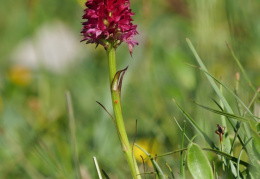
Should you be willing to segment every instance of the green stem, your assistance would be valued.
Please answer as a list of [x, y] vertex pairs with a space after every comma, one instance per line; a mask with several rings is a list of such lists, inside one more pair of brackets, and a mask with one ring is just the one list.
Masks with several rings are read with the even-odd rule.
[[[223, 171], [225, 171], [225, 165], [224, 158], [225, 157], [221, 156], [222, 166]], [[223, 152], [223, 144], [221, 140], [221, 150], [219, 151]]]
[[141, 179], [140, 173], [135, 159], [133, 155], [133, 152], [127, 136], [123, 119], [121, 105], [120, 93], [118, 90], [114, 90], [111, 88], [114, 77], [117, 71], [116, 70], [116, 53], [115, 55], [116, 49], [112, 46], [114, 45], [110, 45], [107, 49], [108, 60], [109, 66], [110, 89], [111, 91], [112, 103], [114, 111], [114, 114], [120, 142], [121, 146], [126, 158], [131, 171], [132, 177], [135, 179]]
[[[183, 151], [181, 151], [180, 154], [180, 168], [181, 178], [184, 179], [185, 179], [185, 176], [184, 163]], [[184, 121], [183, 131], [182, 136], [181, 149], [185, 148], [184, 147], [184, 138], [186, 126], [186, 121]]]

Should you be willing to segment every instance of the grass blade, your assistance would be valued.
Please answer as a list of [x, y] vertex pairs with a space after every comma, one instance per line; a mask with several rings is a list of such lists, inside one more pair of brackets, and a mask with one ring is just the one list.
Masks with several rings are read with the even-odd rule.
[[[229, 113], [233, 113], [233, 111], [225, 98], [221, 93], [221, 92], [218, 87], [215, 83], [213, 79], [209, 76], [207, 74], [206, 76], [210, 83], [213, 88], [223, 103], [223, 104]], [[191, 42], [187, 37], [186, 40], [190, 48], [194, 55], [202, 70], [203, 70], [208, 73], [208, 72], [205, 66], [200, 58]]]
[[148, 156], [152, 163], [155, 171], [159, 179], [166, 179], [165, 176], [160, 167], [157, 163], [154, 158], [156, 157], [151, 157], [151, 154], [150, 154], [137, 144], [134, 145], [136, 146], [141, 150]]
[[237, 165], [237, 173], [238, 179], [240, 178], [239, 167], [240, 160], [242, 153], [246, 146], [252, 139], [252, 137], [246, 142], [245, 143], [245, 144], [242, 148], [239, 154]]
[[167, 162], [165, 162], [165, 163], [168, 168], [170, 172], [172, 177], [174, 178], [172, 179], [175, 179], [175, 176], [174, 176], [172, 168], [171, 168]]
[[[260, 118], [254, 115], [250, 110], [237, 95], [229, 88], [224, 84], [221, 82], [208, 72], [204, 71], [205, 70], [199, 69], [211, 77], [218, 83], [227, 89], [227, 91], [229, 91], [236, 99], [245, 109], [254, 119], [254, 120], [259, 122], [258, 118], [259, 120]], [[259, 91], [255, 92], [258, 93]], [[260, 88], [258, 89], [260, 90]]]
[[75, 121], [73, 109], [72, 105], [71, 96], [69, 91], [67, 91], [66, 94], [67, 107], [69, 118], [70, 135], [71, 139], [71, 144], [73, 160], [75, 168], [75, 173], [76, 179], [81, 179], [81, 176], [79, 166], [78, 158], [77, 153], [76, 136], [75, 125]]
[[[232, 156], [224, 152], [218, 150], [207, 148], [202, 148], [202, 150], [213, 152], [226, 158], [236, 163], [238, 162], [238, 158]], [[252, 165], [244, 161], [240, 160], [240, 164], [244, 165], [246, 167], [253, 167]]]
[[[181, 178], [184, 179], [185, 179], [185, 176], [184, 163], [183, 151], [181, 151], [180, 154], [180, 170]], [[184, 147], [184, 138], [186, 126], [186, 121], [184, 121], [184, 123], [182, 135], [181, 149], [185, 148]]]
[[102, 169], [102, 172], [105, 177], [105, 179], [110, 179], [110, 178], [106, 172]]
[[[255, 166], [259, 166], [260, 156], [260, 136], [255, 130], [251, 128], [252, 130], [253, 141], [252, 144], [253, 142], [252, 148], [253, 146], [253, 154], [249, 155], [249, 158], [251, 155], [252, 161], [252, 162]], [[260, 177], [260, 173], [259, 169], [254, 170], [252, 171], [254, 175], [259, 176], [255, 178], [259, 178]]]
[[[223, 103], [224, 106], [228, 113], [233, 114], [235, 114], [234, 113], [230, 106], [218, 87], [215, 83], [214, 80], [220, 84], [228, 90], [243, 106], [254, 119], [255, 121], [259, 121], [256, 116], [255, 117], [252, 113], [242, 101], [236, 94], [222, 83], [209, 73], [206, 68], [196, 51], [194, 47], [189, 39], [186, 39], [188, 44], [194, 55], [201, 68], [200, 70], [204, 71], [205, 74], [211, 85]], [[240, 130], [239, 129], [239, 133], [243, 139], [245, 136], [247, 136], [249, 139], [251, 136], [251, 134], [249, 126], [247, 123], [243, 123], [245, 130], [246, 135], [244, 133]], [[232, 125], [234, 125], [235, 121], [234, 120], [230, 121], [233, 123]], [[249, 150], [251, 150], [250, 148]]]
[[[238, 159], [237, 158], [232, 156], [227, 153], [223, 152], [219, 150], [208, 148], [202, 148], [202, 150], [212, 152], [216, 154], [220, 155], [236, 163], [238, 162]], [[186, 148], [179, 150], [175, 150], [167, 153], [161, 154], [156, 156], [157, 158], [166, 156], [171, 155], [175, 153], [182, 152], [180, 151], [185, 151], [188, 149]], [[240, 164], [245, 166], [246, 167], [252, 167], [254, 166], [242, 160], [240, 160]], [[153, 158], [155, 157], [150, 157], [145, 159], [146, 160]]]
[[[199, 56], [196, 51], [194, 47], [189, 39], [186, 39], [188, 44], [194, 55], [201, 68], [199, 69], [201, 70], [205, 73], [208, 80], [215, 91], [221, 100], [224, 106], [228, 113], [233, 114], [235, 114], [234, 113], [230, 106], [218, 87], [215, 83], [215, 81], [222, 85], [224, 87], [237, 99], [254, 119], [255, 121], [259, 121], [257, 119], [242, 101], [233, 91], [228, 88], [222, 83], [209, 73]], [[240, 136], [244, 139], [246, 137], [250, 138], [251, 136], [250, 128], [249, 127], [248, 123], [243, 123], [245, 134], [240, 130], [238, 131]], [[252, 150], [249, 146], [248, 149], [249, 153], [252, 153]], [[233, 120], [231, 120], [232, 125], [235, 126], [234, 123], [236, 122]]]
[[214, 113], [222, 115], [236, 120], [244, 122], [247, 122], [251, 119], [249, 119], [242, 117], [232, 114], [217, 110], [201, 105], [194, 101], [193, 101], [194, 103], [201, 107]]
[[96, 157], [94, 156], [93, 158], [94, 162], [98, 175], [99, 179], [102, 179], [102, 177], [98, 163]]
[[[183, 132], [183, 130], [178, 122], [174, 116], [174, 119], [177, 125], [182, 132]], [[184, 135], [189, 142], [191, 142], [191, 141], [187, 135], [186, 134], [185, 132]]]
[[[233, 141], [231, 145], [229, 153], [231, 154], [232, 153], [236, 138], [238, 137], [239, 141], [243, 147], [244, 143], [242, 139], [238, 133], [241, 125], [241, 120], [239, 123], [238, 121], [235, 127], [228, 116], [227, 118], [228, 122], [229, 122], [233, 129], [235, 133], [235, 135], [233, 139]], [[213, 99], [212, 99], [215, 103], [220, 109], [222, 112], [223, 110], [223, 109], [218, 103], [218, 102]]]
[[[225, 152], [229, 152], [231, 148], [231, 143], [229, 134], [228, 132], [224, 135], [223, 136], [223, 142], [224, 143], [220, 144], [225, 146], [225, 148], [222, 147], [222, 151], [224, 150]], [[227, 126], [227, 121], [225, 120], [227, 119], [230, 124], [230, 119], [228, 118], [224, 118], [226, 117], [223, 115], [221, 115], [221, 122], [222, 126], [225, 126], [226, 130], [226, 131], [230, 131], [229, 128], [228, 124]], [[225, 111], [223, 110], [222, 109], [224, 109], [224, 108], [223, 104], [221, 100], [219, 100], [219, 107], [222, 108], [221, 110], [221, 111]], [[223, 88], [220, 84], [219, 87], [220, 90], [222, 95], [223, 95]], [[229, 167], [229, 163], [226, 159], [224, 162], [224, 165], [225, 163], [227, 167]]]
[[228, 112], [232, 114], [233, 114], [233, 111], [225, 98], [222, 94], [220, 90], [216, 84], [215, 84], [214, 80], [220, 84], [228, 90], [243, 106], [248, 112], [248, 113], [252, 115], [257, 122], [257, 117], [252, 114], [252, 113], [242, 101], [236, 94], [225, 85], [214, 77], [214, 76], [209, 73], [202, 61], [198, 55], [194, 47], [189, 39], [186, 39], [188, 44], [194, 55], [201, 68], [198, 68], [206, 74], [206, 76], [210, 83], [213, 88], [223, 103], [223, 104]]
[[219, 148], [214, 144], [214, 142], [205, 134], [207, 133], [204, 133], [196, 123], [183, 109], [173, 98], [174, 103], [178, 106], [178, 107], [184, 115], [186, 118], [193, 126], [198, 132], [206, 141], [212, 148], [217, 149]]

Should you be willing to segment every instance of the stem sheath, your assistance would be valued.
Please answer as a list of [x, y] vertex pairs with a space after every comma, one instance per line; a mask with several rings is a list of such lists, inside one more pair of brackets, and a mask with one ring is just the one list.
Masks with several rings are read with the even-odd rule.
[[121, 146], [126, 158], [131, 171], [132, 177], [135, 179], [141, 179], [140, 173], [134, 156], [133, 157], [133, 152], [129, 142], [128, 137], [126, 132], [122, 114], [121, 104], [120, 93], [119, 89], [112, 89], [112, 83], [115, 75], [117, 71], [116, 68], [116, 49], [112, 46], [114, 45], [109, 45], [108, 49], [107, 47], [107, 52], [109, 68], [110, 89], [111, 91], [112, 102], [114, 113], [116, 124], [117, 129]]

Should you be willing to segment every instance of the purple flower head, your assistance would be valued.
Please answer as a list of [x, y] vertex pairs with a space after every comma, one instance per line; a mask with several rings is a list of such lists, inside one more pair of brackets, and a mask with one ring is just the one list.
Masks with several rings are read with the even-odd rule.
[[133, 39], [134, 35], [138, 34], [137, 29], [136, 31], [137, 25], [132, 24], [133, 19], [131, 17], [135, 14], [131, 12], [129, 0], [87, 0], [86, 5], [85, 13], [82, 18], [88, 20], [82, 23], [83, 27], [81, 32], [84, 37], [81, 41], [86, 41], [86, 43], [95, 43], [98, 45], [100, 44], [107, 48], [107, 42], [111, 43], [115, 48], [119, 45], [124, 41], [128, 44], [129, 49], [131, 56], [134, 45], [138, 45], [138, 42]]

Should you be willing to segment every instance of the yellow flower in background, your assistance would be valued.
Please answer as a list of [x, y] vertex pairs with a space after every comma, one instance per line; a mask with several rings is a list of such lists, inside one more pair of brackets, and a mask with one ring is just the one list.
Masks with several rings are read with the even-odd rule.
[[[159, 150], [159, 144], [157, 140], [145, 139], [141, 139], [137, 141], [136, 140], [136, 145], [137, 144], [153, 156], [156, 156], [154, 155], [158, 154]], [[134, 147], [134, 154], [137, 161], [141, 163], [143, 162], [141, 156], [140, 158], [140, 154], [144, 159], [148, 157], [147, 156], [142, 150], [137, 147]], [[149, 160], [148, 165], [151, 166], [152, 166], [152, 164]]]
[[78, 4], [80, 4], [80, 6], [85, 7], [85, 4], [86, 0], [77, 0]]
[[27, 68], [22, 66], [17, 65], [12, 67], [11, 68], [8, 73], [9, 78], [11, 82], [19, 86], [25, 86], [29, 85], [32, 79], [32, 75], [30, 69]]

